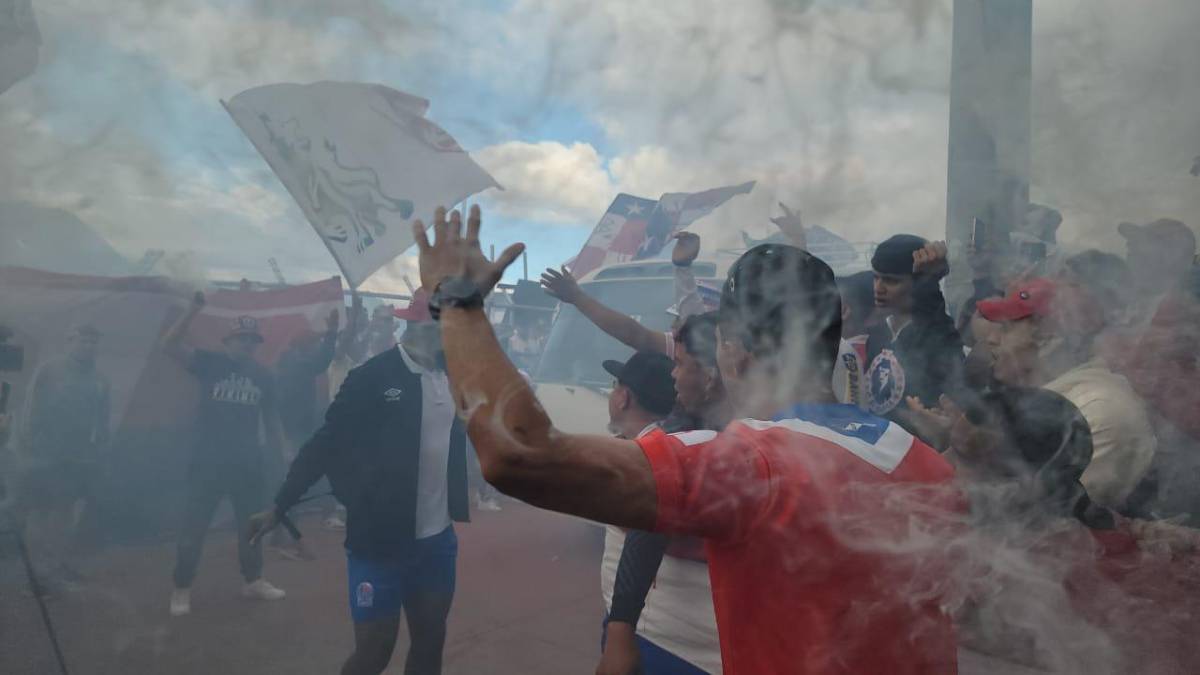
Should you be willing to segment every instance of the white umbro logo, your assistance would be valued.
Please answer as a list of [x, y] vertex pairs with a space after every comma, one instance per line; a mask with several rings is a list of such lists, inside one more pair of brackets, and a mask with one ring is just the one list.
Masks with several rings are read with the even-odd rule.
[[384, 392], [385, 401], [390, 402], [394, 402], [399, 400], [401, 394], [403, 393], [401, 389], [395, 388], [390, 388]]

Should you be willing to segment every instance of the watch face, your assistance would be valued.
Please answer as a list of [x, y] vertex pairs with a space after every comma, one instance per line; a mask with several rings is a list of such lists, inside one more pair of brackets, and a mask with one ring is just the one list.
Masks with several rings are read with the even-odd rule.
[[431, 312], [438, 314], [443, 307], [474, 307], [483, 305], [483, 299], [481, 291], [475, 283], [469, 279], [462, 277], [450, 277], [439, 283], [430, 299]]
[[467, 278], [457, 277], [445, 281], [442, 285], [445, 297], [460, 299], [465, 299], [473, 296], [479, 294], [479, 290], [476, 284]]

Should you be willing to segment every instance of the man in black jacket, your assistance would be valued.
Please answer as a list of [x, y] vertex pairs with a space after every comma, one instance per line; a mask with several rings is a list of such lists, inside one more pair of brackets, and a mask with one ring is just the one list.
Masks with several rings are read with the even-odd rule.
[[874, 290], [876, 308], [886, 317], [869, 330], [867, 345], [867, 408], [874, 414], [889, 418], [914, 431], [906, 399], [913, 397], [926, 406], [937, 406], [940, 396], [951, 388], [960, 376], [964, 353], [961, 339], [946, 309], [939, 283], [947, 272], [946, 245], [941, 242], [930, 242], [913, 235], [895, 235], [879, 245], [872, 258], [875, 279]]
[[249, 536], [255, 539], [273, 527], [320, 476], [328, 476], [335, 496], [347, 509], [346, 541], [350, 605], [355, 627], [355, 650], [340, 671], [345, 675], [379, 674], [387, 667], [394, 649], [402, 611], [406, 615], [411, 641], [405, 672], [410, 675], [440, 674], [447, 618], [455, 587], [457, 540], [451, 522], [468, 520], [464, 427], [457, 418], [445, 371], [438, 329], [423, 308], [425, 321], [410, 321], [399, 345], [378, 355], [350, 372], [327, 412], [323, 427], [302, 447], [276, 497], [274, 509], [257, 515], [252, 521]]

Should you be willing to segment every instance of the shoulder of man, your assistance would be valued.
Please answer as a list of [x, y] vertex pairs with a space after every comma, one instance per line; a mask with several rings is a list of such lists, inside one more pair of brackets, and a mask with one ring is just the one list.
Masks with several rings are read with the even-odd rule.
[[341, 391], [353, 391], [357, 389], [388, 378], [389, 374], [401, 373], [405, 377], [413, 377], [414, 375], [408, 368], [398, 348], [393, 347], [372, 357], [362, 364], [349, 370], [345, 379], [342, 384]]
[[398, 347], [392, 347], [372, 357], [363, 363], [349, 370], [348, 376], [357, 374], [361, 377], [367, 374], [372, 373], [382, 372], [395, 367], [398, 362], [404, 368], [403, 360]]

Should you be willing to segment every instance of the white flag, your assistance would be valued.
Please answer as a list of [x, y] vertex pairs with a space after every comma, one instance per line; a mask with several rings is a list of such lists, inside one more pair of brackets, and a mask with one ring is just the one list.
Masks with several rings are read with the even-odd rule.
[[15, 83], [33, 73], [36, 69], [41, 38], [34, 16], [30, 0], [0, 0], [0, 93], [4, 92]]
[[413, 244], [411, 222], [418, 218], [431, 224], [434, 209], [440, 205], [449, 207], [482, 190], [500, 185], [470, 158], [450, 135], [423, 116], [429, 101], [376, 84], [321, 82], [308, 85], [288, 84], [267, 85], [241, 92], [226, 104], [227, 110], [291, 193], [336, 260], [350, 286], [354, 288]]

